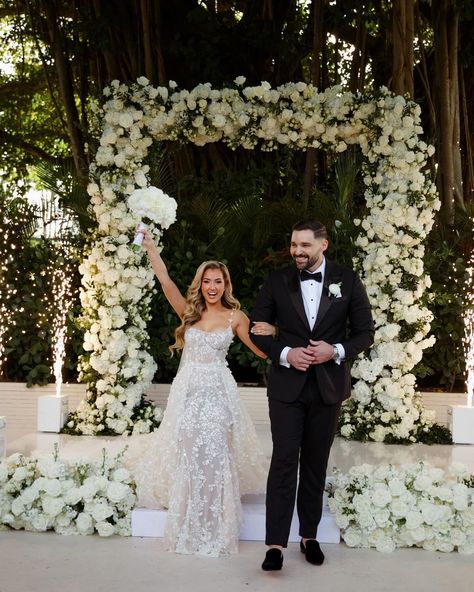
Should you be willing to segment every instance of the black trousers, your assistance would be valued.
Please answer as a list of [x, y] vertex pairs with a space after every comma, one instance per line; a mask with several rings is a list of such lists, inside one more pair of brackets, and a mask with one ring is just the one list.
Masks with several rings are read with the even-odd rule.
[[269, 399], [269, 407], [273, 445], [273, 451], [267, 484], [266, 507], [266, 544], [287, 546], [297, 491], [297, 509], [300, 526], [299, 534], [303, 538], [316, 538], [318, 525], [321, 519], [327, 464], [330, 450], [336, 430], [341, 404], [327, 405], [322, 401], [314, 372], [310, 372], [304, 388], [297, 400], [291, 403]]

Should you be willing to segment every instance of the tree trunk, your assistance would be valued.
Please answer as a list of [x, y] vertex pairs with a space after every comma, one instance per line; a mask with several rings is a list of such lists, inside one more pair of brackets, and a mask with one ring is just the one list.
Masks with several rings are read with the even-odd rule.
[[150, 81], [154, 81], [154, 75], [152, 43], [151, 26], [152, 10], [151, 12], [150, 0], [140, 0], [140, 11], [143, 34], [144, 63], [145, 75]]
[[[318, 88], [321, 77], [321, 63], [323, 44], [324, 29], [323, 25], [325, 0], [313, 0], [312, 4], [313, 18], [313, 44], [311, 70], [311, 82]], [[306, 153], [306, 157], [303, 188], [303, 210], [305, 214], [308, 208], [310, 194], [313, 189], [316, 173], [317, 151], [313, 148], [309, 148]]]
[[466, 93], [464, 74], [461, 69], [460, 79], [461, 89], [461, 98], [460, 102], [462, 107], [462, 128], [464, 131], [464, 142], [465, 168], [463, 178], [464, 199], [465, 203], [471, 202], [474, 198], [474, 154], [470, 129], [471, 131], [468, 104]]
[[457, 8], [451, 0], [440, 0], [433, 4], [434, 24], [434, 41], [438, 97], [437, 104], [439, 128], [438, 135], [439, 154], [438, 185], [442, 202], [442, 214], [446, 222], [450, 225], [454, 225], [455, 217], [455, 205], [464, 207], [462, 188], [462, 175], [460, 145], [460, 129], [458, 63], [458, 32], [459, 16]]
[[412, 97], [414, 93], [413, 82], [413, 49], [414, 27], [414, 0], [394, 0], [392, 11], [392, 81], [391, 88], [396, 94], [403, 95], [407, 93]]
[[42, 3], [47, 25], [47, 29], [50, 40], [51, 47], [58, 78], [59, 90], [65, 110], [66, 116], [67, 129], [71, 144], [71, 150], [77, 175], [81, 180], [87, 177], [87, 167], [84, 150], [84, 143], [80, 125], [79, 115], [76, 107], [72, 75], [70, 65], [70, 60], [59, 23], [56, 11], [56, 6], [55, 2], [47, 1]]

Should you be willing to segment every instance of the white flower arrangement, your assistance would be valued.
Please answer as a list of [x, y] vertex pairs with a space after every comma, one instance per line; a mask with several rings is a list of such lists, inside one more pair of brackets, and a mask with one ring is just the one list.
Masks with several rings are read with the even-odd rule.
[[149, 220], [154, 222], [164, 229], [168, 229], [171, 224], [175, 222], [177, 205], [176, 200], [167, 195], [160, 189], [153, 186], [134, 190], [132, 194], [128, 197], [127, 204], [130, 210], [138, 217]]
[[102, 462], [71, 462], [60, 459], [56, 450], [52, 457], [38, 459], [15, 454], [0, 462], [0, 528], [24, 529], [29, 531], [38, 532], [52, 530], [60, 534], [77, 534], [88, 535], [96, 532], [101, 536], [110, 536], [114, 534], [128, 537], [131, 533], [131, 511], [136, 502], [135, 485], [128, 470], [122, 467], [120, 462], [121, 454], [113, 459], [108, 458], [104, 450]]
[[391, 465], [362, 465], [352, 467], [346, 475], [336, 470], [334, 480], [329, 493], [329, 506], [340, 528], [343, 539], [349, 547], [375, 547], [378, 551], [390, 552], [399, 547], [421, 547], [428, 550], [447, 552], [456, 550], [462, 553], [474, 553], [474, 476], [469, 474], [463, 465], [452, 465], [447, 472], [423, 462], [398, 467]]
[[357, 359], [352, 372], [358, 380], [351, 403], [343, 407], [341, 433], [346, 437], [385, 441], [414, 441], [431, 427], [435, 418], [422, 407], [411, 371], [434, 340], [428, 334], [432, 315], [420, 302], [431, 281], [423, 272], [423, 242], [432, 227], [439, 201], [434, 183], [423, 172], [433, 149], [420, 139], [420, 107], [382, 88], [375, 96], [355, 95], [336, 86], [319, 93], [315, 87], [298, 81], [273, 88], [266, 81], [255, 87], [244, 87], [245, 77], [236, 77], [235, 88], [213, 89], [210, 84], [201, 84], [190, 90], [179, 90], [173, 81], [166, 87], [152, 87], [144, 76], [129, 87], [115, 80], [104, 90], [105, 104], [97, 110], [101, 140], [90, 172], [92, 180], [88, 188], [98, 225], [97, 237], [81, 267], [83, 275], [82, 301], [86, 352], [80, 363], [81, 380], [88, 382], [88, 397], [70, 421], [69, 429], [75, 433], [128, 433], [153, 429], [159, 421], [143, 400], [154, 371], [154, 361], [146, 351], [148, 339], [145, 329], [154, 282], [153, 275], [140, 256], [126, 247], [138, 219], [127, 205], [128, 197], [148, 186], [148, 165], [144, 162], [153, 141], [174, 140], [202, 145], [221, 140], [233, 148], [272, 150], [283, 144], [295, 149], [322, 148], [340, 153], [352, 145], [359, 145], [365, 160], [363, 168], [367, 217], [356, 221], [361, 230], [356, 242], [359, 253], [355, 260], [372, 304], [376, 327], [375, 343], [368, 357]]

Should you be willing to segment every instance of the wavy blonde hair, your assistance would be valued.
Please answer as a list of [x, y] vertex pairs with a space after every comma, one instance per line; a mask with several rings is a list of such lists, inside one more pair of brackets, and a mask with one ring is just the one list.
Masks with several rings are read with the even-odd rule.
[[220, 270], [223, 276], [225, 288], [221, 300], [223, 306], [229, 309], [240, 309], [240, 303], [233, 295], [232, 285], [229, 271], [226, 265], [218, 261], [211, 260], [203, 262], [198, 268], [186, 294], [186, 306], [182, 317], [182, 321], [175, 331], [175, 343], [169, 347], [172, 354], [177, 350], [183, 349], [185, 341], [184, 337], [186, 329], [196, 323], [202, 318], [202, 314], [206, 307], [205, 300], [201, 288], [203, 277], [206, 271], [210, 269], [215, 269]]

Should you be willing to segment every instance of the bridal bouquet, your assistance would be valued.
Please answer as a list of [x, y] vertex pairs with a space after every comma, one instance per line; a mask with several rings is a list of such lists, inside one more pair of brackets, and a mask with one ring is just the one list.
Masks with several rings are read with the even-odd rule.
[[127, 203], [129, 208], [135, 215], [140, 217], [142, 221], [139, 225], [133, 244], [140, 245], [143, 240], [143, 231], [147, 229], [149, 224], [152, 222], [160, 226], [161, 228], [166, 229], [176, 220], [176, 215], [177, 203], [175, 199], [167, 195], [160, 189], [154, 186], [150, 186], [146, 188], [136, 189], [128, 198]]

